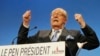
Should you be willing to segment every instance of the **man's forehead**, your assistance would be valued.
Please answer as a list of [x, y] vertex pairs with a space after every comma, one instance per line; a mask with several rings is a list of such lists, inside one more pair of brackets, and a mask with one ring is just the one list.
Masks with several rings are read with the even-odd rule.
[[62, 13], [64, 12], [59, 9], [56, 10], [55, 10], [51, 13]]
[[53, 10], [52, 13], [52, 14], [55, 13], [61, 13], [65, 15], [66, 17], [67, 13], [63, 8], [57, 8]]

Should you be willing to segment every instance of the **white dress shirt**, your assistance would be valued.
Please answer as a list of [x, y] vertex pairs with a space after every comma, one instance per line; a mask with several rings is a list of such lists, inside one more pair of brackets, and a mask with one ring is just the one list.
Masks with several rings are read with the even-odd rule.
[[[62, 32], [62, 29], [57, 30], [59, 31], [57, 34], [57, 38], [58, 40]], [[50, 36], [50, 38], [51, 40], [54, 34], [55, 34], [55, 30], [53, 28]]]

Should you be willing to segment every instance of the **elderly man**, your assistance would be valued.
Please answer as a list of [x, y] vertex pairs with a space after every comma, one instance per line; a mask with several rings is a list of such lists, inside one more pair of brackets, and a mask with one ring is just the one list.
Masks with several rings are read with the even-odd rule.
[[[31, 11], [26, 11], [23, 15], [23, 22], [21, 26], [19, 31], [17, 43], [19, 44], [32, 43], [48, 42], [63, 41], [65, 41], [68, 46], [68, 48], [72, 56], [76, 56], [76, 54], [79, 48], [81, 47], [81, 48], [90, 50], [98, 47], [99, 46], [99, 42], [95, 33], [91, 27], [89, 27], [83, 19], [82, 15], [80, 14], [75, 14], [74, 17], [75, 15], [75, 20], [78, 22], [81, 27], [81, 29], [84, 34], [83, 36], [78, 30], [69, 30], [65, 28], [65, 25], [68, 20], [67, 12], [63, 9], [61, 8], [57, 8], [53, 10], [51, 14], [51, 28], [53, 29], [49, 30], [44, 30], [38, 31], [38, 33], [36, 35], [28, 37], [27, 34], [28, 36], [29, 25], [31, 17]], [[28, 32], [26, 33], [23, 32]], [[82, 43], [80, 44], [77, 43]]]

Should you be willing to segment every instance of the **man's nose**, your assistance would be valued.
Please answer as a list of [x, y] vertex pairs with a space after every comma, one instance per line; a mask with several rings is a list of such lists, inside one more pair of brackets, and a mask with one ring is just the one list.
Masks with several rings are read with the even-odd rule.
[[58, 15], [56, 14], [55, 13], [54, 18], [58, 18]]

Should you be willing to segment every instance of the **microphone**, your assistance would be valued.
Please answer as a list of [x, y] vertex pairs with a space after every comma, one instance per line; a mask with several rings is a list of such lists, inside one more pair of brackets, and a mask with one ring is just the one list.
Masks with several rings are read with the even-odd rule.
[[[15, 38], [16, 40], [18, 36], [17, 36], [14, 38], [13, 39], [11, 43], [13, 46], [14, 44]], [[28, 31], [31, 31], [35, 29], [37, 29], [37, 26], [35, 26]], [[27, 31], [23, 32], [25, 33], [29, 32]]]

